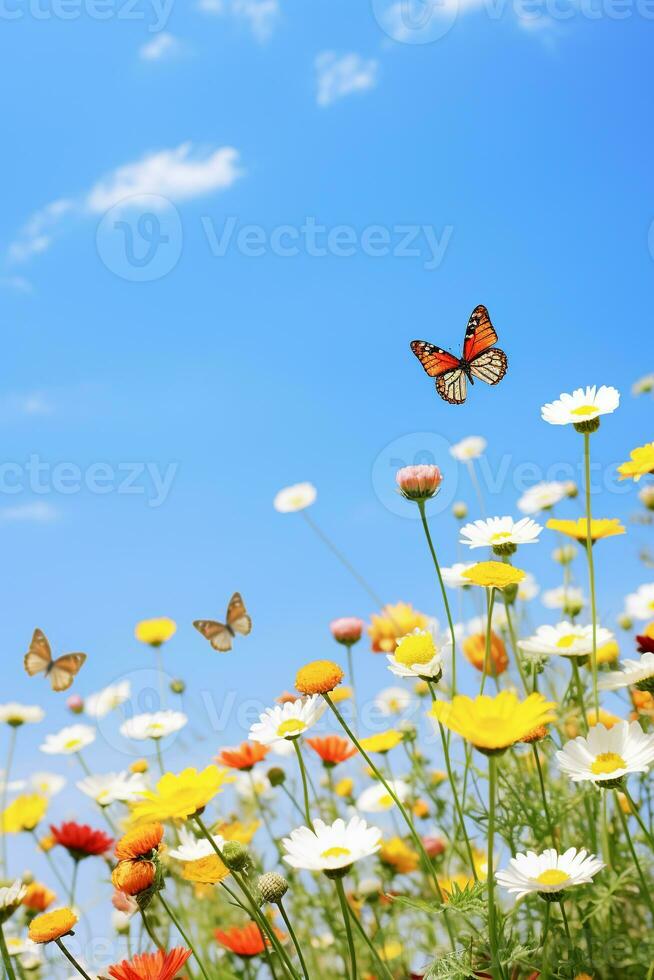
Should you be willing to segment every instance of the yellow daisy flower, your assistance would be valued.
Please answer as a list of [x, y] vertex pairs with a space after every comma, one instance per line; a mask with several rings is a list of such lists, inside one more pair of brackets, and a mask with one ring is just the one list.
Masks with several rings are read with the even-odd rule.
[[621, 480], [631, 478], [637, 483], [643, 475], [654, 473], [654, 441], [643, 446], [635, 448], [630, 454], [631, 459], [618, 467], [618, 472]]
[[502, 751], [519, 741], [539, 726], [554, 721], [554, 702], [548, 702], [542, 694], [534, 693], [521, 702], [513, 692], [503, 691], [494, 697], [480, 695], [473, 699], [466, 696], [455, 696], [452, 702], [434, 702], [429, 714], [471, 743], [482, 752], [491, 753]]
[[526, 572], [506, 563], [494, 561], [485, 561], [476, 564], [461, 573], [462, 577], [473, 584], [489, 588], [504, 589], [512, 585], [516, 585], [525, 578]]
[[[549, 519], [546, 524], [547, 528], [557, 531], [576, 540], [582, 544], [587, 541], [587, 522], [585, 517], [574, 520]], [[592, 543], [598, 540], [608, 537], [626, 533], [625, 529], [619, 519], [591, 519], [591, 539]]]
[[411, 848], [400, 837], [396, 836], [382, 843], [379, 854], [382, 863], [391, 868], [398, 874], [407, 874], [412, 872], [418, 867], [420, 859], [419, 854]]
[[335, 791], [336, 795], [342, 798], [347, 798], [351, 797], [354, 789], [354, 783], [353, 779], [349, 777], [345, 777], [337, 782], [335, 786]]
[[619, 656], [620, 651], [618, 644], [615, 640], [611, 640], [597, 649], [596, 654], [598, 664], [613, 663]]
[[229, 870], [218, 857], [215, 853], [194, 861], [184, 863], [182, 873], [182, 877], [188, 881], [205, 884], [215, 884], [221, 881], [230, 874]]
[[258, 820], [253, 820], [246, 822], [242, 822], [234, 819], [233, 821], [220, 823], [212, 832], [224, 838], [224, 840], [235, 841], [244, 845], [249, 845], [262, 823]]
[[155, 789], [145, 792], [142, 799], [132, 807], [130, 823], [132, 827], [142, 823], [172, 820], [184, 820], [206, 806], [222, 789], [225, 783], [233, 781], [234, 777], [229, 775], [225, 769], [210, 765], [200, 772], [193, 768], [187, 768], [178, 774], [166, 773], [158, 782]]
[[401, 743], [403, 738], [402, 733], [395, 729], [389, 729], [385, 731], [359, 740], [361, 745], [366, 752], [373, 753], [386, 753]]
[[0, 825], [4, 833], [18, 833], [24, 831], [32, 831], [45, 815], [48, 805], [48, 799], [38, 794], [25, 794], [17, 797], [5, 810], [0, 819]]
[[135, 628], [135, 636], [137, 640], [153, 647], [158, 647], [171, 638], [175, 633], [177, 629], [176, 623], [171, 619], [167, 617], [161, 617], [140, 621]]
[[393, 653], [398, 640], [415, 629], [425, 629], [428, 624], [428, 618], [423, 614], [417, 611], [409, 604], [400, 602], [394, 605], [390, 604], [385, 606], [381, 613], [372, 615], [368, 632], [371, 638], [371, 647], [373, 652]]

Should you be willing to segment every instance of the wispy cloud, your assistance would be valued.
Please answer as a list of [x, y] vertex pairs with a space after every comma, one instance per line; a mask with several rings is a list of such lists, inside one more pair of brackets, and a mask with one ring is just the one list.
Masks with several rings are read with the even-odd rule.
[[209, 14], [221, 16], [229, 16], [246, 24], [256, 39], [262, 42], [266, 41], [271, 37], [280, 15], [279, 0], [198, 0], [198, 9]]
[[54, 405], [50, 397], [43, 390], [18, 393], [9, 393], [0, 399], [0, 421], [14, 421], [18, 419], [51, 416], [54, 412]]
[[6, 276], [0, 277], [0, 284], [3, 288], [13, 290], [22, 293], [29, 293], [33, 291], [33, 285], [26, 277], [17, 275]]
[[174, 35], [164, 32], [160, 32], [153, 38], [141, 46], [139, 50], [139, 55], [142, 60], [151, 62], [172, 59], [181, 52], [182, 46], [180, 42]]
[[326, 106], [343, 97], [356, 92], [361, 92], [372, 88], [376, 85], [379, 65], [377, 59], [365, 59], [357, 53], [348, 53], [340, 56], [332, 51], [324, 51], [315, 60], [317, 87], [316, 99], [319, 105]]
[[11, 523], [18, 523], [22, 522], [33, 523], [51, 523], [57, 521], [60, 517], [60, 513], [58, 509], [52, 505], [43, 501], [37, 501], [32, 503], [20, 504], [9, 507], [0, 508], [0, 521]]
[[[11, 262], [24, 262], [49, 248], [56, 234], [61, 231], [64, 219], [75, 216], [80, 217], [100, 214], [123, 201], [125, 208], [139, 206], [139, 199], [146, 195], [163, 198], [175, 204], [228, 188], [243, 174], [239, 161], [239, 153], [234, 147], [223, 147], [212, 150], [197, 148], [189, 141], [175, 148], [147, 154], [138, 160], [119, 167], [102, 178], [87, 191], [74, 198], [67, 198], [53, 202], [34, 214], [23, 227], [7, 252]], [[156, 206], [156, 200], [149, 199], [149, 207]]]

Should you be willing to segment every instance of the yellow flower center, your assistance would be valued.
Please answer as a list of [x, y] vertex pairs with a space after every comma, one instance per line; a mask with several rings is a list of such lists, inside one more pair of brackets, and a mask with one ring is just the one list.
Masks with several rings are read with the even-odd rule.
[[300, 734], [307, 726], [301, 719], [292, 718], [283, 722], [277, 729], [277, 735], [282, 738], [285, 738]]
[[103, 802], [107, 800], [110, 794], [108, 790], [104, 789], [98, 793], [96, 800], [98, 804], [103, 804]]
[[349, 849], [338, 846], [333, 847], [329, 848], [321, 853], [321, 858], [338, 858], [345, 857], [351, 854], [351, 851]]
[[571, 647], [577, 640], [578, 636], [574, 634], [566, 634], [558, 639], [557, 643], [557, 647], [563, 649]]
[[626, 768], [626, 762], [620, 755], [610, 752], [599, 754], [591, 766], [591, 772], [596, 775], [605, 774], [610, 774], [620, 769]]
[[593, 405], [583, 405], [571, 410], [571, 414], [579, 416], [589, 416], [597, 413], [597, 408]]
[[390, 794], [386, 793], [379, 798], [378, 802], [381, 807], [385, 808], [389, 808], [393, 806], [394, 802]]
[[651, 610], [654, 610], [654, 600], [653, 600], [649, 602], [647, 608]]
[[490, 539], [491, 543], [497, 543], [505, 540], [511, 537], [512, 532], [508, 531], [504, 531], [502, 532], [498, 532], [492, 535]]
[[73, 751], [81, 747], [81, 741], [78, 739], [71, 739], [64, 743], [64, 749], [68, 751]]
[[537, 876], [535, 880], [539, 883], [547, 886], [556, 885], [560, 885], [568, 881], [569, 875], [563, 871], [558, 869], [548, 869]]
[[402, 665], [409, 666], [416, 664], [424, 665], [430, 662], [436, 654], [436, 649], [432, 635], [430, 633], [422, 632], [415, 634], [411, 634], [403, 638], [398, 645], [395, 652], [395, 660]]

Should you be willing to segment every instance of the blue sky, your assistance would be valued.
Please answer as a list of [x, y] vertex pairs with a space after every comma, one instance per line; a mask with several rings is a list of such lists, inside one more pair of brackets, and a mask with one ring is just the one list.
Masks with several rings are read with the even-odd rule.
[[[56, 651], [83, 649], [90, 655], [77, 689], [84, 694], [150, 662], [133, 637], [134, 622], [148, 615], [170, 614], [181, 626], [164, 657], [193, 689], [270, 701], [304, 660], [333, 653], [326, 625], [335, 615], [370, 615], [371, 603], [297, 517], [275, 514], [270, 501], [281, 485], [311, 479], [320, 493], [312, 514], [382, 595], [440, 614], [420, 529], [392, 503], [393, 460], [426, 431], [442, 449], [470, 433], [487, 437], [490, 469], [533, 462], [544, 479], [553, 464], [579, 465], [580, 438], [539, 420], [539, 405], [581, 384], [615, 384], [624, 400], [593, 440], [594, 459], [610, 468], [651, 437], [651, 401], [630, 396], [631, 382], [652, 369], [648, 313], [652, 285], [649, 19], [644, 5], [624, 4], [622, 20], [610, 4], [537, 7], [533, 22], [506, 7], [468, 3], [428, 11], [424, 37], [399, 24], [393, 4], [237, 0], [173, 5], [166, 18], [143, 0], [132, 11], [115, 3], [100, 21], [87, 0], [63, 20], [58, 7], [4, 1], [2, 38], [5, 197], [0, 278], [5, 360], [0, 422], [5, 469], [0, 508], [5, 555], [4, 614], [0, 626], [8, 697], [46, 705], [47, 722], [23, 734], [27, 761], [45, 768], [38, 741], [68, 720], [63, 703], [23, 673], [20, 659], [35, 625], [46, 630]], [[497, 389], [477, 384], [462, 409], [441, 403], [407, 346], [415, 336], [458, 349], [470, 310], [486, 303], [509, 357], [509, 374]], [[631, 527], [629, 538], [604, 545], [613, 560], [600, 569], [601, 608], [609, 620], [621, 610], [623, 594], [653, 577], [637, 560], [648, 530]], [[227, 659], [214, 654], [189, 625], [195, 617], [219, 616], [232, 590], [241, 589], [254, 616], [255, 630]], [[104, 476], [105, 493], [55, 489], [56, 463]], [[596, 514], [628, 519], [638, 508], [634, 489], [595, 497]], [[434, 533], [444, 563], [457, 559], [455, 523], [446, 511], [434, 517]], [[546, 543], [523, 560], [545, 588], [558, 583]], [[488, 513], [514, 513], [519, 490], [510, 475], [487, 500]], [[388, 682], [382, 663], [361, 652], [359, 674], [368, 693]], [[245, 735], [233, 717], [198, 750], [198, 759]], [[478, 517], [466, 473], [444, 458], [450, 484]], [[306, 221], [333, 233], [326, 254], [308, 254]], [[31, 456], [48, 468], [37, 493], [25, 466]], [[173, 479], [162, 501], [148, 473]], [[98, 742], [97, 768], [110, 768], [111, 750]], [[298, 253], [283, 256], [273, 242], [283, 225], [282, 242]], [[227, 226], [233, 233], [221, 255], [215, 249]], [[127, 261], [128, 239], [141, 265]], [[537, 605], [534, 620], [551, 616]]]

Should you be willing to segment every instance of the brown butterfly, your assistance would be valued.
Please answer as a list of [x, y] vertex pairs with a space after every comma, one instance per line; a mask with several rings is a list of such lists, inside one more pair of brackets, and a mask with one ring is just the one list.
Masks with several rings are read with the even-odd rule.
[[210, 620], [197, 620], [193, 622], [194, 627], [208, 640], [213, 648], [220, 652], [229, 652], [232, 647], [232, 640], [237, 633], [248, 635], [252, 628], [252, 623], [240, 593], [236, 592], [231, 597], [227, 610], [225, 624]]
[[37, 627], [34, 631], [29, 649], [24, 659], [25, 670], [31, 677], [43, 671], [50, 682], [53, 690], [59, 692], [67, 690], [72, 684], [75, 677], [87, 658], [85, 653], [73, 653], [65, 654], [53, 661], [49, 643], [44, 633]]

